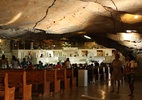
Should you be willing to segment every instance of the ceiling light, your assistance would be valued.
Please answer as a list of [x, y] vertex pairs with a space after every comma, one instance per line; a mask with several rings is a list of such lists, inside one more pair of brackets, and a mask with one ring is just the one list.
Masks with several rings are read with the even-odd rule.
[[86, 35], [84, 35], [85, 38], [90, 39], [92, 38]]
[[2, 40], [1, 38], [0, 40], [0, 44], [1, 44]]
[[123, 33], [122, 36], [123, 40], [126, 41], [131, 41], [132, 35], [131, 33]]
[[137, 15], [135, 15], [134, 18], [136, 19], [140, 16]]
[[142, 15], [130, 14], [124, 14], [122, 15], [121, 16], [121, 21], [124, 23], [134, 24], [135, 23], [142, 22]]
[[130, 30], [126, 30], [127, 33], [130, 33], [132, 31]]
[[19, 19], [22, 15], [24, 13], [21, 12], [19, 13], [15, 16], [8, 22], [3, 25], [8, 25], [13, 23]]
[[134, 33], [138, 31], [135, 30], [126, 30], [127, 33]]
[[78, 34], [85, 34], [87, 32], [78, 32]]

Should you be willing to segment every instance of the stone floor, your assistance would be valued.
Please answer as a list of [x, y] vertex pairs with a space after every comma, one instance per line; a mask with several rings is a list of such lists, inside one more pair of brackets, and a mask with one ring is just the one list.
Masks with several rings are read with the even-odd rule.
[[96, 82], [92, 84], [90, 84], [86, 87], [79, 87], [66, 91], [61, 92], [59, 93], [44, 97], [36, 96], [33, 97], [33, 100], [142, 100], [142, 80], [137, 80], [135, 83], [135, 88], [134, 97], [131, 97], [127, 95], [130, 93], [128, 88], [128, 84], [125, 82], [122, 83], [120, 89], [120, 93], [115, 93], [117, 92], [111, 93], [110, 90], [110, 81], [106, 82]]

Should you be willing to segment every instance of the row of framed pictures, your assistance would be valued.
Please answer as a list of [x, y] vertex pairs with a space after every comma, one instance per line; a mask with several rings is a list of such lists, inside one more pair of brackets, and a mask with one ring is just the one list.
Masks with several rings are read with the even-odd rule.
[[21, 62], [23, 58], [27, 58], [25, 59], [32, 61], [34, 63], [38, 63], [39, 59], [40, 60], [45, 63], [55, 63], [60, 60], [60, 61], [64, 61], [67, 58], [71, 58], [69, 59], [73, 62], [71, 63], [81, 63], [85, 62], [84, 63], [91, 60], [95, 60], [99, 62], [101, 61], [110, 62], [111, 62], [112, 59], [110, 59], [114, 57], [112, 57], [117, 51], [114, 49], [68, 49], [64, 50], [13, 50], [13, 54], [17, 57], [18, 57]]
[[52, 57], [63, 57], [61, 56], [66, 57], [87, 57], [102, 56], [113, 56], [117, 51], [114, 49], [69, 49], [65, 50], [14, 50], [13, 52], [20, 58], [22, 58], [26, 56], [32, 56], [33, 58], [37, 58]]
[[92, 50], [86, 49], [80, 49], [82, 50], [72, 51], [74, 50], [66, 51], [62, 51], [62, 56], [75, 57], [79, 57], [77, 56], [83, 57], [87, 57], [100, 56], [113, 56], [115, 54], [116, 50], [112, 49], [97, 49], [99, 50], [95, 49], [94, 50], [90, 49]]

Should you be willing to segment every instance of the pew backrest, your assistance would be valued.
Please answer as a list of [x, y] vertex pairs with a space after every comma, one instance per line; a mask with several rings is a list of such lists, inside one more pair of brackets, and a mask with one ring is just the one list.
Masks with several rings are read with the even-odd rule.
[[54, 70], [46, 70], [46, 76], [47, 74], [46, 80], [51, 82], [55, 82], [57, 79], [57, 70], [56, 69]]
[[60, 69], [62, 70], [57, 70], [57, 79], [64, 80], [66, 80], [67, 76], [66, 73], [66, 69]]
[[26, 70], [27, 74], [27, 82], [29, 83], [36, 84], [40, 84], [41, 82], [41, 84], [45, 82], [46, 80], [46, 70], [42, 70], [38, 69], [39, 70]]

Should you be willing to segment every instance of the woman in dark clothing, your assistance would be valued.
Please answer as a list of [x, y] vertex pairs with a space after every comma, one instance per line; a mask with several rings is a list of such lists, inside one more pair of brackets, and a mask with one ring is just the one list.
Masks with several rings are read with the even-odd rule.
[[13, 55], [12, 58], [11, 65], [12, 63], [12, 68], [18, 69], [19, 67], [20, 69], [20, 64], [18, 59]]

